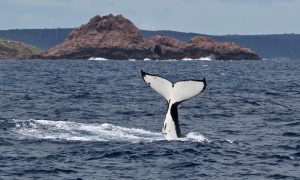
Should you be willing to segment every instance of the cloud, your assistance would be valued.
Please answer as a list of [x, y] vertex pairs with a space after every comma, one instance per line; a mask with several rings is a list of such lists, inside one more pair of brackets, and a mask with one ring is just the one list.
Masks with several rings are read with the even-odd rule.
[[19, 17], [17, 21], [18, 24], [20, 25], [24, 25], [30, 23], [32, 23], [34, 20], [34, 15], [30, 12], [25, 14], [24, 14]]
[[297, 19], [300, 15], [300, 0], [163, 0], [157, 1], [135, 0], [57, 0], [0, 0], [0, 12], [6, 16], [0, 16], [0, 28], [4, 29], [11, 28], [30, 28], [75, 27], [87, 22], [90, 18], [98, 14], [102, 16], [111, 13], [116, 14], [120, 14], [129, 19], [140, 28], [153, 30], [164, 29], [212, 34], [239, 34], [270, 33], [288, 33], [290, 32], [299, 33], [300, 26]]
[[[261, 0], [247, 0], [249, 1], [241, 0], [213, 0], [216, 1], [230, 2], [245, 3], [260, 3], [263, 1]], [[281, 2], [288, 2], [297, 1], [295, 0], [264, 0], [264, 2], [272, 3]], [[194, 1], [196, 0], [192, 0]]]
[[27, 1], [21, 0], [3, 0], [0, 4], [8, 5], [13, 6], [33, 7], [59, 7], [64, 6], [70, 4], [72, 4], [74, 0], [25, 0]]
[[[212, 1], [217, 1], [227, 3], [243, 4], [247, 4], [264, 5], [270, 5], [278, 3], [286, 3], [297, 2], [297, 0], [214, 0]], [[198, 0], [201, 1], [203, 0]], [[194, 1], [196, 0], [192, 0]]]
[[147, 22], [143, 22], [139, 25], [137, 25], [140, 29], [151, 30], [157, 30], [158, 28], [151, 23]]

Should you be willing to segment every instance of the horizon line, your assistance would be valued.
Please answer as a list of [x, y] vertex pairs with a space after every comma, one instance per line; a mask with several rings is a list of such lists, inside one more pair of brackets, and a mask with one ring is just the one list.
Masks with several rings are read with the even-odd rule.
[[[176, 32], [180, 33], [195, 34], [199, 35], [214, 36], [259, 36], [276, 35], [300, 35], [300, 33], [270, 33], [252, 34], [208, 34], [193, 32], [188, 32], [172, 30], [151, 30], [141, 29], [137, 28], [141, 31], [153, 31], [151, 32], [159, 31], [163, 31]], [[72, 27], [74, 28], [68, 27], [45, 28], [47, 27], [44, 28], [20, 28], [4, 29], [0, 29], [0, 31], [4, 31], [21, 30], [49, 30], [70, 29], [75, 29], [79, 27]]]

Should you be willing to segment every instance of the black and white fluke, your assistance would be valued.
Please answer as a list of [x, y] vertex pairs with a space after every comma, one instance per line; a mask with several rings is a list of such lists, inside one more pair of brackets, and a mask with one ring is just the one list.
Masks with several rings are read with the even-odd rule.
[[181, 133], [179, 124], [177, 107], [179, 103], [191, 98], [201, 93], [205, 90], [206, 86], [206, 82], [205, 78], [201, 80], [189, 80], [179, 81], [173, 84], [168, 80], [160, 76], [147, 73], [141, 70], [142, 77], [147, 84], [153, 89], [166, 99], [168, 103], [168, 108], [166, 116], [163, 125], [162, 129], [162, 133], [171, 138], [177, 138], [181, 137]]

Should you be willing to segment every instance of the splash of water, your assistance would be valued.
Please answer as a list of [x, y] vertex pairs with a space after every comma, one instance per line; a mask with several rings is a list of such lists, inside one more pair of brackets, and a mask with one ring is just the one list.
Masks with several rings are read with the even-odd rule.
[[149, 142], [167, 140], [191, 141], [200, 142], [209, 142], [209, 140], [201, 134], [192, 132], [188, 133], [186, 137], [177, 139], [170, 139], [166, 138], [160, 133], [156, 132], [152, 132], [141, 129], [134, 128], [130, 128], [118, 126], [107, 123], [100, 124], [96, 123], [89, 124], [76, 122], [66, 121], [37, 120], [32, 119], [30, 120], [14, 120], [16, 125], [14, 130], [21, 138], [42, 139], [62, 140], [89, 141], [100, 141], [105, 142], [109, 141], [128, 142], [136, 143], [137, 142]]

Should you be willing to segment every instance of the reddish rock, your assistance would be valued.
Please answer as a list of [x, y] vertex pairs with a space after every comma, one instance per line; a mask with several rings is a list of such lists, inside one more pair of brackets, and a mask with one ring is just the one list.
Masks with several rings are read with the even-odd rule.
[[156, 59], [181, 59], [186, 58], [197, 59], [205, 57], [214, 57], [215, 59], [228, 60], [233, 60], [250, 59], [255, 60], [260, 58], [253, 52], [250, 49], [241, 47], [233, 43], [229, 42], [217, 42], [205, 36], [198, 36], [191, 38], [186, 44], [174, 38], [158, 35], [160, 36], [155, 36], [150, 38], [146, 41], [146, 45], [154, 52]]
[[252, 51], [250, 49], [241, 47], [231, 42], [217, 42], [207, 37], [203, 36], [198, 36], [191, 38], [186, 44], [186, 46], [184, 52], [189, 58], [196, 59], [201, 57], [205, 57], [213, 55], [216, 59], [225, 60], [243, 60], [247, 59], [256, 60], [260, 59], [259, 56]]
[[184, 58], [184, 51], [185, 43], [182, 42], [174, 38], [169, 37], [160, 35], [159, 35], [151, 37], [147, 41], [146, 39], [146, 44], [154, 54], [153, 57], [156, 59], [180, 59]]
[[74, 59], [87, 59], [93, 57], [100, 57], [110, 59], [142, 59], [146, 58], [155, 59], [178, 59], [189, 58], [196, 59], [213, 55], [217, 59], [221, 59], [226, 60], [230, 59], [234, 60], [247, 59], [259, 59], [258, 55], [257, 55], [249, 49], [240, 47], [233, 43], [227, 43], [217, 42], [204, 36], [196, 36], [186, 43], [180, 41], [174, 38], [163, 36], [156, 36], [152, 37], [147, 40], [143, 39], [141, 34], [136, 26], [132, 22], [120, 15], [117, 16], [110, 15], [106, 16], [95, 16], [86, 24], [82, 25], [76, 29], [61, 43], [42, 54], [42, 58], [48, 58], [57, 59], [61, 58]]
[[132, 22], [120, 15], [117, 16], [109, 15], [104, 17], [97, 16], [93, 17], [87, 24], [81, 26], [73, 31], [65, 40], [65, 41], [59, 44], [55, 47], [49, 50], [43, 54], [43, 57], [48, 58], [63, 58], [86, 59], [92, 57], [101, 57], [111, 59], [128, 59], [132, 58], [141, 59], [147, 56], [151, 56], [152, 52], [146, 47], [143, 39], [138, 29]]

